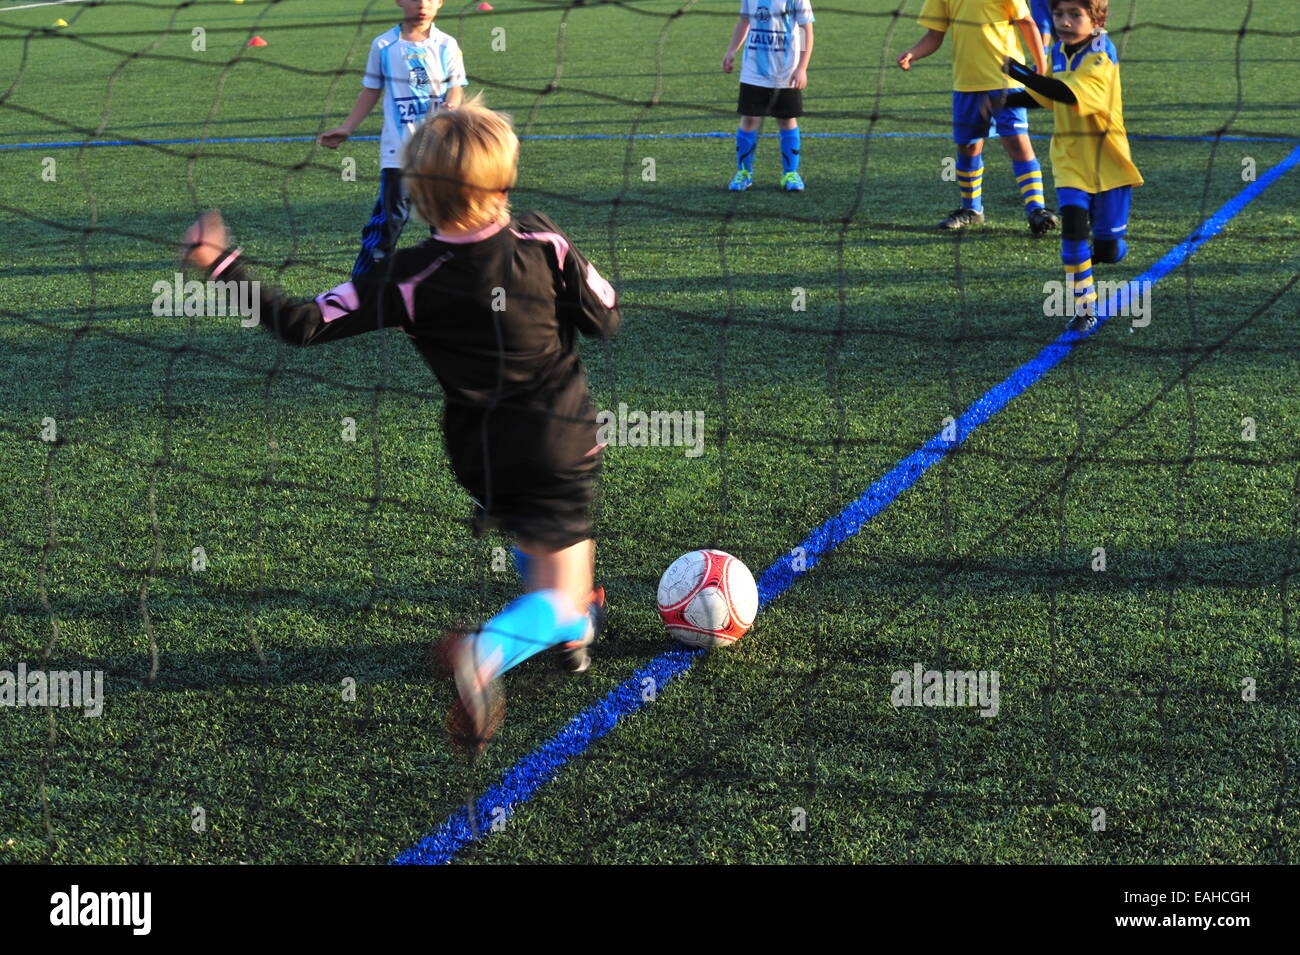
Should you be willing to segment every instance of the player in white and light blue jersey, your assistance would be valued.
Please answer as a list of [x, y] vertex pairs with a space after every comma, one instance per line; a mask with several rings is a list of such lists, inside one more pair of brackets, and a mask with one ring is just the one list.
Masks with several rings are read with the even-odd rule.
[[395, 27], [373, 41], [362, 84], [364, 88], [383, 92], [384, 120], [381, 136], [381, 169], [400, 168], [400, 147], [430, 110], [459, 103], [462, 87], [467, 84], [461, 52], [455, 39], [432, 27], [426, 40], [408, 40], [402, 37], [402, 27]]
[[460, 104], [467, 81], [461, 52], [455, 39], [434, 27], [433, 21], [444, 0], [395, 0], [403, 14], [403, 23], [373, 40], [357, 103], [343, 124], [320, 135], [318, 142], [329, 148], [337, 148], [368, 115], [381, 98], [384, 102], [380, 150], [381, 161], [380, 192], [372, 216], [362, 232], [362, 246], [353, 268], [353, 278], [361, 276], [393, 253], [409, 215], [410, 202], [401, 181], [401, 147], [429, 112], [441, 108], [455, 108]]
[[804, 46], [801, 25], [815, 21], [808, 0], [741, 0], [741, 17], [748, 20], [748, 34], [742, 61], [741, 82], [768, 88], [792, 88], [794, 75], [800, 64], [800, 56]]
[[736, 140], [737, 171], [729, 186], [732, 191], [744, 191], [752, 184], [754, 154], [763, 117], [769, 115], [777, 118], [780, 132], [783, 173], [781, 184], [786, 191], [803, 192], [804, 184], [799, 172], [800, 140], [798, 117], [802, 115], [802, 92], [807, 84], [807, 69], [813, 46], [813, 16], [810, 0], [741, 0], [741, 11], [722, 64], [723, 72], [732, 73], [736, 54], [744, 47], [741, 71], [738, 110], [741, 117]]

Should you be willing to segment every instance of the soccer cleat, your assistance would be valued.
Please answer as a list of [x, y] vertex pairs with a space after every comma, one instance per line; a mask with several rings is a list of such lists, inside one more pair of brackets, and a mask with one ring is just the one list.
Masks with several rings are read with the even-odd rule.
[[733, 178], [730, 182], [728, 187], [730, 191], [744, 191], [750, 188], [753, 182], [752, 172], [746, 169], [739, 169]]
[[590, 621], [587, 634], [582, 640], [565, 643], [559, 647], [561, 661], [566, 670], [575, 673], [585, 672], [591, 665], [590, 647], [604, 630], [606, 614], [604, 587], [597, 586], [593, 589], [588, 607]]
[[780, 181], [784, 190], [788, 192], [801, 192], [805, 190], [805, 185], [799, 173], [794, 171], [784, 173]]
[[1080, 334], [1085, 334], [1091, 331], [1097, 324], [1097, 319], [1094, 313], [1088, 311], [1084, 311], [1076, 314], [1069, 322], [1066, 329], [1069, 332]]
[[453, 631], [445, 634], [439, 644], [437, 656], [451, 671], [456, 683], [458, 698], [446, 716], [445, 725], [455, 749], [460, 752], [473, 754], [481, 752], [499, 727], [505, 716], [505, 703], [499, 680], [491, 673], [480, 667], [475, 659], [475, 635]]
[[1053, 212], [1043, 207], [1038, 207], [1029, 212], [1027, 217], [1031, 234], [1036, 237], [1043, 235], [1058, 228], [1059, 220]]
[[939, 223], [939, 228], [947, 230], [960, 230], [972, 225], [984, 224], [985, 220], [984, 212], [962, 208], [955, 210]]

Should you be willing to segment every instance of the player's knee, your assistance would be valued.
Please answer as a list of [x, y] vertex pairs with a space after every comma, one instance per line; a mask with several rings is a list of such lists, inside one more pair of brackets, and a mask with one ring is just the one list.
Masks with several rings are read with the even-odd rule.
[[1075, 241], [1086, 241], [1089, 237], [1089, 218], [1088, 211], [1080, 207], [1074, 206], [1063, 206], [1061, 210], [1061, 226], [1063, 239]]
[[1017, 134], [1002, 137], [1004, 149], [1013, 161], [1024, 162], [1029, 161], [1035, 158], [1032, 144], [1028, 136], [1024, 134]]
[[1126, 242], [1122, 239], [1099, 239], [1094, 241], [1093, 254], [1094, 261], [1107, 264], [1117, 263], [1123, 259], [1127, 252]]

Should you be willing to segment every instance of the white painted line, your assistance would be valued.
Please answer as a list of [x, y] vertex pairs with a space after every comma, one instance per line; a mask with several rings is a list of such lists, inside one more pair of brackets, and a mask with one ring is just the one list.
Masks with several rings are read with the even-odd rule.
[[4, 7], [0, 8], [0, 13], [7, 13], [13, 11], [38, 8], [56, 5], [62, 5], [72, 3], [81, 3], [88, 2], [88, 0], [44, 0], [44, 2], [30, 3], [12, 7]]

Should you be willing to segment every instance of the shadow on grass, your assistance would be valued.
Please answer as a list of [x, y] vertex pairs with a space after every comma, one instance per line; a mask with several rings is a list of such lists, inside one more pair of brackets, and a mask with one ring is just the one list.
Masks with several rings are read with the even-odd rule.
[[[302, 591], [270, 590], [254, 603], [244, 594], [151, 598], [150, 613], [159, 621], [175, 615], [194, 620], [210, 614], [233, 629], [250, 609], [255, 613], [289, 609], [310, 614], [324, 626], [353, 631], [373, 616], [404, 627], [428, 625], [429, 640], [343, 646], [277, 646], [265, 640], [262, 660], [251, 646], [199, 652], [162, 652], [153, 691], [223, 690], [228, 688], [336, 684], [348, 676], [362, 683], [421, 680], [431, 676], [424, 657], [429, 645], [451, 621], [438, 607], [441, 601], [426, 587], [398, 585], [385, 588], [379, 602], [404, 605], [404, 609], [374, 606], [369, 593], [324, 585]], [[1298, 568], [1288, 568], [1289, 540], [1189, 542], [1181, 556], [1172, 549], [1149, 551], [1111, 550], [1105, 573], [1091, 571], [1092, 554], [1083, 550], [996, 560], [962, 561], [953, 568], [939, 561], [877, 560], [864, 567], [840, 567], [836, 561], [817, 572], [819, 588], [847, 588], [873, 600], [925, 591], [949, 570], [944, 590], [953, 601], [1011, 595], [1087, 593], [1093, 595], [1177, 591], [1257, 589], [1277, 585]], [[647, 629], [658, 634], [649, 602], [650, 592], [643, 578], [604, 578], [613, 599], [611, 627], [600, 643], [599, 658], [618, 664], [644, 659], [668, 647], [668, 642], [646, 641]], [[104, 671], [108, 693], [130, 692], [146, 686], [150, 661], [147, 652], [94, 656], [58, 654], [43, 662], [34, 650], [14, 654], [12, 641], [0, 660], [0, 669], [13, 670], [20, 659], [30, 668]], [[119, 613], [105, 613], [101, 595], [61, 600], [57, 615], [64, 621], [80, 617], [138, 623], [138, 612], [123, 605]], [[38, 603], [9, 603], [10, 615], [45, 622], [50, 617]], [[619, 595], [644, 596], [645, 607], [619, 603]]]

